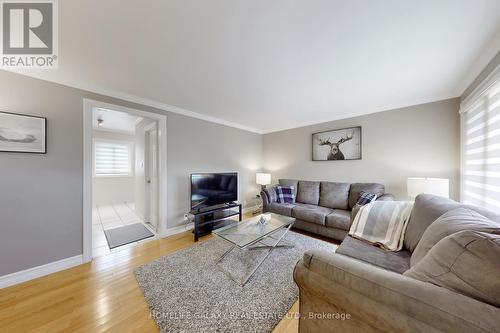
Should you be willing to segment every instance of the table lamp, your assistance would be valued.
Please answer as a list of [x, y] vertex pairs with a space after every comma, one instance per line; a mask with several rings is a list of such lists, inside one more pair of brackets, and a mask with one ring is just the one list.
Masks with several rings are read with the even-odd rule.
[[266, 186], [267, 185], [271, 184], [271, 174], [269, 173], [256, 173], [256, 183], [260, 185], [261, 185], [262, 190], [264, 190]]
[[439, 178], [410, 177], [407, 180], [407, 186], [408, 196], [413, 197], [413, 198], [422, 193], [438, 195], [444, 197], [449, 198], [449, 179]]

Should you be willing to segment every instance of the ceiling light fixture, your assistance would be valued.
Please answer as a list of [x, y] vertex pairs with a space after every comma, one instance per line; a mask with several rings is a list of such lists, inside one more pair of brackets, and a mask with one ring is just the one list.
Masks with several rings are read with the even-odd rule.
[[98, 120], [97, 118], [97, 123], [98, 127], [102, 127], [103, 125], [104, 120], [99, 118]]

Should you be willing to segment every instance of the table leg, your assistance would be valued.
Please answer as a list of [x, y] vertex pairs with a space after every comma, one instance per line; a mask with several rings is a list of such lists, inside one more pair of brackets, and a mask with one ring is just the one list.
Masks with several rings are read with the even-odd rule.
[[[219, 266], [219, 267], [225, 274], [242, 287], [246, 284], [255, 273], [268, 257], [274, 249], [278, 247], [283, 248], [289, 248], [295, 246], [291, 244], [287, 244], [279, 245], [279, 244], [291, 228], [293, 226], [293, 222], [287, 227], [285, 228], [285, 232], [278, 238], [269, 237], [271, 236], [265, 237], [275, 240], [275, 243], [272, 245], [258, 246], [254, 246], [250, 245], [246, 248], [250, 250], [255, 249], [266, 249], [269, 251], [266, 255], [258, 264], [242, 281], [238, 281], [234, 276], [223, 268]], [[220, 263], [225, 256], [230, 253], [232, 249], [236, 247], [235, 245], [232, 245], [227, 251], [223, 253], [221, 257], [216, 261], [216, 264]]]
[[234, 245], [230, 247], [227, 251], [222, 254], [220, 258], [215, 262], [218, 263], [221, 261], [222, 261], [222, 259], [228, 255], [235, 246]]
[[243, 287], [250, 279], [264, 262], [271, 253], [278, 245], [291, 228], [293, 224], [293, 223], [288, 226], [283, 234], [277, 239], [275, 239], [276, 241], [273, 246], [265, 247], [269, 249], [269, 250], [267, 254], [252, 271], [242, 282], [242, 283], [239, 285]]

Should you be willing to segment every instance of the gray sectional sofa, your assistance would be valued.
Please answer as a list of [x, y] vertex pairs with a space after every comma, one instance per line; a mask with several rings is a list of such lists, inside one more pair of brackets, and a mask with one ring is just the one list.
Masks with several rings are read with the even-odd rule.
[[361, 191], [377, 194], [377, 200], [393, 200], [393, 195], [385, 193], [385, 185], [374, 183], [345, 183], [320, 181], [307, 181], [288, 179], [280, 179], [279, 184], [283, 186], [294, 186], [296, 201], [294, 204], [285, 204], [277, 202], [277, 196], [274, 192], [274, 187], [267, 188], [267, 191], [262, 191], [261, 195], [263, 202], [263, 212], [270, 212], [288, 216], [295, 217], [296, 221], [293, 227], [303, 230], [341, 241], [347, 236], [351, 223], [351, 212], [358, 198]]
[[[500, 227], [500, 215], [496, 212], [489, 211], [473, 206], [464, 205], [445, 198], [424, 194], [417, 196], [404, 237], [404, 249], [398, 252], [389, 252], [348, 236], [334, 253], [312, 250], [305, 253], [302, 260], [297, 263], [294, 272], [294, 278], [299, 288], [300, 312], [299, 329], [301, 333], [316, 332], [500, 332]], [[458, 210], [469, 211], [467, 215], [447, 219], [446, 215], [453, 215]], [[428, 279], [420, 278], [418, 271], [428, 269]], [[316, 317], [323, 314], [340, 315], [336, 318]], [[424, 247], [433, 239], [438, 242], [429, 249]], [[491, 238], [486, 242], [480, 242], [482, 236]], [[442, 233], [435, 231], [448, 232], [448, 236], [441, 238]], [[468, 238], [463, 236], [469, 232]], [[484, 232], [477, 232], [478, 228]]]

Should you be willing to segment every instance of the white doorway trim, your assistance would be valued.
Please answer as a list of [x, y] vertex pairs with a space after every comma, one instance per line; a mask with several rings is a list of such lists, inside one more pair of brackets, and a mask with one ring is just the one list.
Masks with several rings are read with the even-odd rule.
[[167, 116], [156, 113], [143, 111], [89, 99], [84, 99], [83, 102], [83, 263], [92, 261], [92, 134], [93, 130], [92, 117], [92, 112], [94, 108], [101, 108], [124, 112], [146, 118], [154, 119], [158, 121], [158, 158], [159, 162], [158, 169], [158, 227], [157, 234], [164, 238], [167, 234]]
[[[151, 194], [151, 162], [151, 146], [150, 142], [151, 138], [151, 132], [153, 129], [156, 133], [158, 131], [158, 127], [156, 122], [152, 122], [144, 127], [145, 142], [144, 149], [145, 157], [144, 161], [145, 163], [144, 172], [146, 180], [145, 188], [144, 203], [144, 218], [145, 222], [149, 222], [150, 225], [154, 225], [151, 223], [153, 215], [155, 219], [154, 224], [155, 229], [158, 229], [158, 204], [157, 199], [158, 195], [156, 190], [155, 199]], [[156, 213], [153, 213], [152, 208], [152, 203], [156, 199], [156, 204], [155, 209]], [[156, 182], [157, 186], [158, 184], [157, 180]]]

